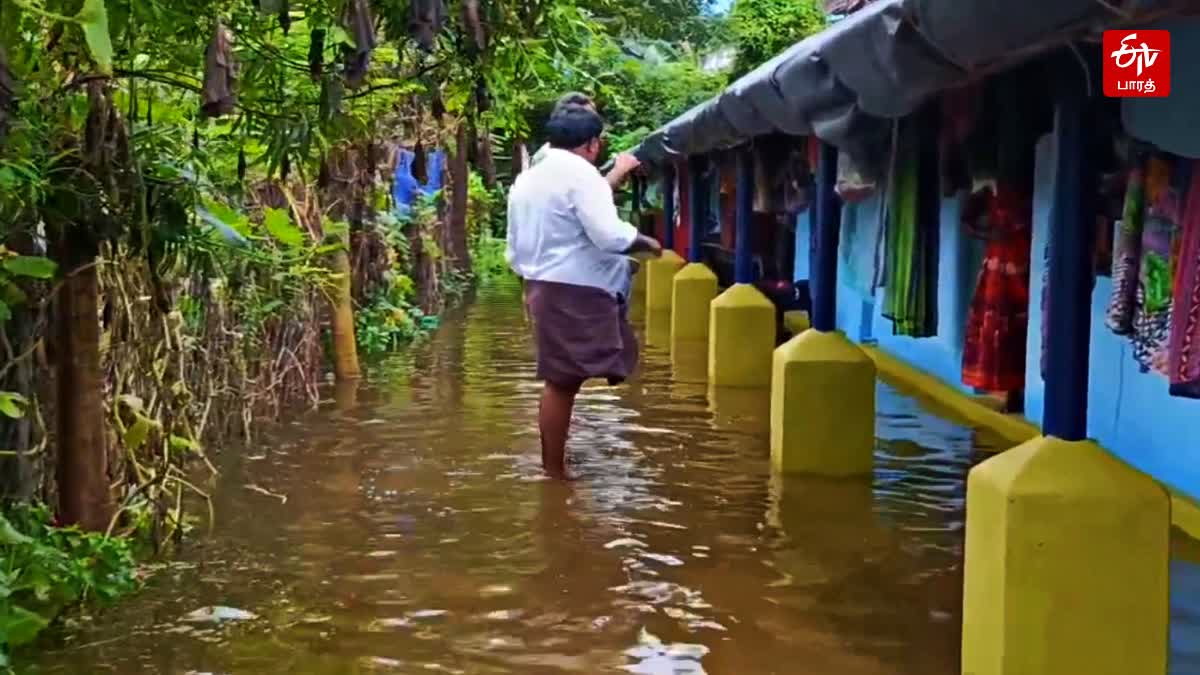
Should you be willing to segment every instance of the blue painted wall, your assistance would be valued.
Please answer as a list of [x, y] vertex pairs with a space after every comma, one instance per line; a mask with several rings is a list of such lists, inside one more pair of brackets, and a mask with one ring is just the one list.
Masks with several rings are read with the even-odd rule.
[[[1200, 401], [1169, 396], [1167, 378], [1155, 373], [1142, 373], [1134, 359], [1130, 341], [1111, 332], [1104, 324], [1105, 314], [1112, 287], [1111, 278], [1099, 277], [1094, 291], [1090, 351], [1089, 408], [1089, 435], [1129, 464], [1177, 490], [1200, 499], [1200, 440], [1195, 433], [1195, 421], [1200, 415]], [[1038, 178], [1035, 206], [1032, 293], [1034, 304], [1031, 313], [1026, 381], [1027, 417], [1040, 424], [1044, 406], [1044, 384], [1040, 370], [1043, 319], [1040, 304], [1045, 266], [1044, 253], [1048, 237], [1055, 147], [1048, 137], [1039, 145]]]
[[[1117, 456], [1182, 493], [1200, 499], [1200, 441], [1193, 432], [1200, 412], [1200, 401], [1170, 397], [1165, 377], [1139, 372], [1128, 340], [1110, 333], [1103, 321], [1112, 280], [1100, 277], [1093, 296], [1089, 434]], [[943, 200], [939, 281], [939, 332], [935, 338], [915, 339], [892, 335], [891, 322], [881, 317], [882, 290], [872, 297], [854, 282], [856, 276], [848, 269], [863, 247], [874, 247], [873, 230], [857, 220], [877, 217], [877, 203], [866, 203], [845, 212], [842, 247], [839, 266], [838, 327], [854, 340], [874, 342], [891, 353], [965, 391], [960, 376], [966, 315], [982, 256], [982, 243], [966, 236], [958, 220], [963, 197]], [[1026, 416], [1040, 425], [1044, 404], [1044, 385], [1041, 375], [1042, 324], [1041, 299], [1053, 186], [1054, 140], [1048, 135], [1038, 145], [1031, 279], [1031, 299], [1026, 382]], [[797, 251], [797, 279], [808, 278], [807, 215], [802, 215], [798, 224]]]
[[974, 291], [983, 248], [982, 243], [966, 235], [959, 223], [963, 196], [942, 200], [939, 270], [938, 336], [919, 339], [893, 335], [892, 324], [880, 314], [884, 296], [882, 288], [871, 295], [868, 260], [873, 259], [878, 225], [879, 198], [875, 196], [853, 209], [844, 210], [843, 233], [839, 265], [838, 326], [852, 338], [864, 342], [872, 342], [948, 382], [959, 384], [967, 309]]

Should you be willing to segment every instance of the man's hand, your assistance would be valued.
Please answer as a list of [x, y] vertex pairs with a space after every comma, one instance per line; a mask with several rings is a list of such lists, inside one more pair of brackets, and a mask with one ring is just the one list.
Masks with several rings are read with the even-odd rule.
[[641, 163], [633, 153], [619, 153], [614, 160], [614, 171], [619, 172], [623, 175], [627, 175], [641, 166]]
[[631, 153], [620, 153], [614, 159], [614, 163], [613, 168], [606, 177], [606, 179], [614, 190], [618, 188], [630, 174], [641, 166], [641, 162]]
[[663, 252], [662, 246], [656, 239], [639, 234], [637, 238], [627, 252], [628, 254], [632, 255], [640, 253], [648, 253], [653, 257], [657, 258], [662, 256]]

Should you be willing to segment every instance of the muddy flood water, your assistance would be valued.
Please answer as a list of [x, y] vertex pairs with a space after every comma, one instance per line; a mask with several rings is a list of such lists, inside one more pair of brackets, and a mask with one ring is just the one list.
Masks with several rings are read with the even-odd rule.
[[[154, 574], [143, 592], [113, 609], [82, 620], [40, 646], [29, 673], [313, 673], [546, 673], [948, 675], [958, 673], [965, 476], [971, 465], [987, 457], [973, 430], [933, 417], [912, 400], [879, 385], [877, 467], [872, 481], [850, 482], [773, 478], [769, 471], [767, 394], [726, 393], [711, 399], [705, 387], [675, 383], [665, 353], [651, 350], [638, 380], [622, 388], [588, 388], [581, 397], [571, 451], [580, 482], [568, 487], [539, 479], [535, 417], [539, 387], [532, 379], [532, 355], [515, 286], [487, 290], [424, 343], [374, 368], [369, 383], [239, 450], [224, 453], [214, 495], [217, 520], [213, 534], [197, 533], [177, 561]], [[1182, 541], [1175, 568], [1174, 672], [1200, 674], [1200, 633], [1186, 598], [1200, 597], [1200, 569], [1183, 559], [1192, 544]]]

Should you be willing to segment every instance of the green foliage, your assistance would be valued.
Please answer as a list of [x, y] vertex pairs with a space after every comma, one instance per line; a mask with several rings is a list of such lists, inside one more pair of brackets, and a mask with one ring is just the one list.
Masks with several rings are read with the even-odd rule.
[[472, 172], [469, 184], [469, 204], [468, 225], [470, 250], [474, 282], [485, 285], [512, 275], [505, 257], [506, 240], [496, 235], [502, 231], [506, 215], [506, 194], [502, 187], [489, 191], [478, 174]]
[[393, 271], [387, 274], [388, 288], [374, 297], [367, 304], [356, 311], [356, 334], [360, 349], [370, 355], [378, 355], [392, 352], [435, 329], [439, 323], [437, 317], [426, 316], [415, 304], [415, 285], [410, 277]]
[[612, 77], [600, 90], [608, 122], [612, 151], [622, 151], [633, 147], [648, 134], [693, 107], [717, 94], [727, 83], [727, 74], [706, 72], [700, 68], [696, 55], [683, 54], [665, 61], [638, 60], [627, 56], [615, 56], [617, 67], [612, 71]]
[[826, 17], [820, 0], [736, 0], [730, 16], [730, 29], [737, 52], [735, 75], [744, 74], [805, 38], [822, 30], [826, 25]]
[[26, 292], [22, 289], [21, 284], [33, 281], [48, 281], [56, 275], [57, 265], [49, 259], [38, 256], [23, 256], [15, 254], [0, 245], [0, 327], [12, 318], [12, 310], [27, 303], [28, 299]]
[[0, 514], [0, 667], [6, 667], [10, 650], [29, 643], [62, 611], [82, 602], [105, 604], [133, 591], [137, 586], [135, 559], [128, 540], [80, 532], [77, 528], [53, 528], [49, 510], [43, 506], [22, 506], [5, 515]]
[[2, 414], [10, 419], [20, 419], [24, 417], [26, 409], [29, 403], [27, 398], [14, 392], [0, 391], [0, 414]]

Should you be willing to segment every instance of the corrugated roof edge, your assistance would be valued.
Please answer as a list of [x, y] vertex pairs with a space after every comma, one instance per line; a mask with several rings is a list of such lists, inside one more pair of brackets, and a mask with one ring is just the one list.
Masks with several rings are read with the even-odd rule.
[[645, 163], [653, 165], [738, 146], [766, 134], [814, 135], [848, 153], [867, 168], [880, 162], [892, 120], [912, 113], [924, 101], [942, 91], [967, 83], [981, 74], [1010, 67], [1094, 31], [1181, 9], [1186, 3], [1168, 0], [1130, 0], [1114, 12], [1114, 2], [1093, 0], [1010, 0], [1002, 4], [991, 0], [880, 0], [803, 40], [733, 83], [717, 96], [697, 106], [647, 136], [633, 152]]

